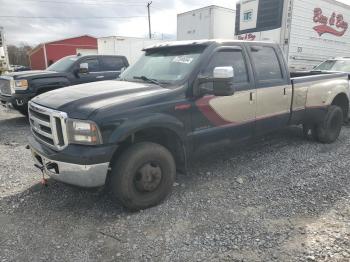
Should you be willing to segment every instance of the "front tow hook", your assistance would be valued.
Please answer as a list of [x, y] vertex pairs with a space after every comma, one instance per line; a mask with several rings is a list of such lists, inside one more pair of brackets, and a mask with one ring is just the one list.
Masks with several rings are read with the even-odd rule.
[[42, 178], [40, 182], [43, 186], [47, 187], [48, 185], [48, 181], [45, 177], [44, 174], [44, 170], [46, 168], [42, 165], [34, 164], [34, 167], [38, 168], [41, 172], [42, 176]]

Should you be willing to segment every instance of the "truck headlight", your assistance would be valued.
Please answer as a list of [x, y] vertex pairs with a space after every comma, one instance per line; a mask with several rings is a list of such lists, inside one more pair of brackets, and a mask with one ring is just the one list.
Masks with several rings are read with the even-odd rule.
[[95, 145], [102, 144], [102, 140], [100, 132], [98, 127], [95, 123], [91, 121], [68, 119], [67, 123], [68, 135], [69, 142], [74, 144], [78, 144]]
[[15, 82], [12, 78], [10, 81], [11, 94], [14, 94], [15, 92]]
[[26, 80], [15, 80], [14, 82], [14, 86], [16, 90], [24, 90], [28, 89], [29, 85], [28, 86], [28, 81]]

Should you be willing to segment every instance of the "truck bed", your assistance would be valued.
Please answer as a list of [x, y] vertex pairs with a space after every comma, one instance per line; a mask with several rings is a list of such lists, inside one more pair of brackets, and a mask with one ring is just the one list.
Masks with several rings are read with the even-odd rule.
[[[318, 112], [326, 110], [329, 105], [331, 105], [335, 98], [335, 94], [342, 94], [346, 97], [349, 96], [350, 91], [349, 86], [348, 74], [344, 73], [308, 72], [299, 72], [289, 74], [292, 76], [291, 80], [293, 91], [293, 98], [291, 106], [292, 118], [292, 124], [298, 124], [307, 118], [314, 119], [323, 115]], [[343, 111], [347, 116], [348, 108], [343, 108]], [[330, 89], [334, 92], [329, 93]]]

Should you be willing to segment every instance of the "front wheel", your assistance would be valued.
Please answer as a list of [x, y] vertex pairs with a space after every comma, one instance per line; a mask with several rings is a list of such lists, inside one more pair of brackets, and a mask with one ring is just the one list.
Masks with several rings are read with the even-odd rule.
[[13, 108], [23, 115], [24, 116], [26, 116], [27, 118], [28, 114], [28, 104], [25, 104], [21, 106], [19, 106], [14, 103], [13, 104]]
[[339, 136], [342, 127], [343, 121], [343, 113], [340, 107], [333, 105], [331, 106], [330, 106], [326, 115], [323, 121], [314, 128], [312, 132], [314, 132], [314, 137], [316, 137], [319, 142], [324, 143], [333, 143]]
[[131, 210], [138, 210], [147, 208], [159, 204], [170, 193], [176, 176], [176, 168], [174, 158], [168, 149], [159, 144], [148, 142], [141, 142], [131, 146], [121, 155], [112, 168], [111, 178], [110, 182], [112, 191], [116, 198], [120, 201], [122, 205]]

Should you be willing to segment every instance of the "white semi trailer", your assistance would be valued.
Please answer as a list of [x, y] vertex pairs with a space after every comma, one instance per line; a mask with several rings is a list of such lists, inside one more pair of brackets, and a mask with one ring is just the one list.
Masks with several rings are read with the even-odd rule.
[[147, 47], [164, 41], [160, 40], [150, 39], [134, 37], [114, 36], [109, 36], [105, 37], [98, 38], [98, 54], [103, 55], [121, 55], [126, 56], [130, 64], [133, 64], [143, 53], [142, 49]]
[[236, 11], [232, 9], [222, 7], [214, 5], [205, 7], [185, 12], [177, 15], [177, 40], [187, 40], [210, 39], [221, 38], [230, 39], [234, 39], [235, 29], [235, 21]]
[[350, 57], [350, 6], [334, 0], [242, 0], [238, 2], [236, 12], [236, 38], [244, 40], [257, 40], [277, 42], [283, 50], [288, 61], [289, 66], [291, 70], [307, 70], [312, 68], [316, 65], [325, 60], [334, 57]]

